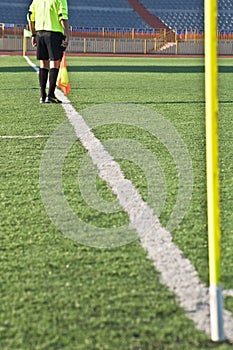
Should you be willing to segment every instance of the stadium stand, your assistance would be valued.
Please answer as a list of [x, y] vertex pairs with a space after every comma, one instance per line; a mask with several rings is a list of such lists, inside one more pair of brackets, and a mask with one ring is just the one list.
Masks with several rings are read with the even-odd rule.
[[69, 0], [69, 16], [71, 25], [99, 27], [123, 27], [130, 28], [134, 27], [141, 28], [148, 27], [141, 17], [134, 12], [133, 9], [127, 0], [82, 0], [78, 2], [78, 5], [76, 0]]
[[[73, 26], [86, 27], [142, 28], [150, 28], [151, 26], [143, 20], [143, 19], [133, 8], [128, 0], [68, 0], [70, 24]], [[165, 25], [171, 29], [197, 28], [201, 33], [204, 29], [204, 0], [139, 0], [142, 5], [153, 15], [159, 18]], [[13, 24], [26, 24], [26, 13], [31, 0], [20, 0], [14, 1], [9, 4], [9, 0], [0, 0], [0, 23]], [[218, 21], [218, 31], [233, 32], [233, 0], [218, 0], [218, 7], [219, 12]]]
[[155, 29], [163, 29], [170, 30], [170, 28], [164, 23], [155, 15], [150, 12], [149, 11], [143, 4], [140, 0], [128, 0], [133, 9], [145, 22], [148, 25]]
[[26, 15], [28, 8], [28, 3], [24, 1], [20, 0], [16, 2], [12, 2], [9, 6], [9, 3], [6, 1], [0, 1], [0, 23], [15, 24], [25, 24], [26, 22]]
[[[174, 0], [176, 1], [168, 0], [163, 0], [162, 2], [159, 0], [140, 0], [143, 5], [153, 14], [161, 19], [169, 28], [173, 29], [177, 29], [192, 28], [196, 28], [200, 32], [204, 32], [204, 0]], [[218, 0], [218, 27], [219, 31], [229, 32], [233, 32], [233, 4], [232, 0]]]
[[[146, 26], [145, 22], [133, 10], [127, 0], [79, 0], [81, 1], [73, 0], [68, 0], [69, 10], [69, 21], [72, 26], [99, 27], [128, 27], [132, 28], [134, 26], [140, 28], [142, 28]], [[9, 6], [9, 0], [0, 0], [0, 23], [23, 24], [27, 24], [26, 15], [30, 1], [20, 0], [16, 2], [11, 2]]]

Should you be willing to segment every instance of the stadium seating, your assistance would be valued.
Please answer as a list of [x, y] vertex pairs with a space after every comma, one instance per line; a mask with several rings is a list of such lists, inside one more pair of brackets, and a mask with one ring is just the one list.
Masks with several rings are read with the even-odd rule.
[[137, 27], [141, 28], [148, 27], [144, 21], [131, 9], [121, 9], [113, 8], [115, 9], [107, 8], [85, 9], [87, 8], [81, 10], [79, 9], [71, 9], [69, 19], [70, 17], [70, 24], [75, 25], [87, 27], [93, 27], [91, 26], [100, 27], [130, 27], [128, 28]]
[[76, 0], [69, 0], [69, 16], [71, 25], [83, 26], [106, 27], [127, 27], [131, 28], [133, 27], [137, 27], [141, 28], [148, 27], [141, 17], [136, 14], [127, 0], [82, 0], [78, 2], [78, 6]]
[[[150, 29], [149, 25], [135, 12], [127, 0], [68, 0], [69, 10], [69, 21], [72, 26], [87, 27], [100, 27], [129, 28], [135, 28]], [[200, 31], [204, 31], [204, 0], [140, 0], [141, 3], [148, 9], [150, 13], [156, 16], [165, 24], [170, 28], [180, 30], [187, 28], [197, 29]], [[0, 23], [21, 24], [26, 24], [26, 14], [31, 0], [14, 0], [9, 4], [9, 0], [0, 0]], [[218, 25], [219, 31], [233, 32], [233, 0], [218, 0]]]
[[[158, 17], [168, 26], [173, 29], [175, 28], [179, 31], [181, 29], [189, 28], [198, 29], [200, 33], [204, 31], [204, 0], [163, 0], [162, 2], [159, 0], [141, 0], [141, 3], [153, 14]], [[229, 32], [233, 31], [233, 0], [218, 0], [218, 27], [219, 31]]]
[[30, 1], [26, 0], [27, 1], [21, 0], [17, 0], [17, 2], [12, 2], [11, 1], [10, 6], [8, 1], [6, 1], [0, 0], [0, 23], [15, 24], [25, 24], [26, 22], [26, 15], [28, 11], [28, 7], [30, 3]]
[[141, 0], [141, 2], [149, 11], [149, 12], [158, 17], [170, 28], [179, 30], [187, 28], [197, 28], [203, 32], [203, 23], [204, 25], [203, 15], [204, 9], [203, 0], [178, 0], [174, 1], [170, 0], [163, 0], [162, 2], [159, 0]]

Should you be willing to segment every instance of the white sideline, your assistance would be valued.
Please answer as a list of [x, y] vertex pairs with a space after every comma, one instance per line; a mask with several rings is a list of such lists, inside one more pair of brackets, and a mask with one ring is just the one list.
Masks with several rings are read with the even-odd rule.
[[46, 138], [50, 137], [47, 135], [24, 135], [26, 136], [20, 135], [2, 135], [1, 134], [0, 139], [33, 139]]
[[[148, 257], [153, 261], [156, 270], [160, 272], [160, 277], [161, 283], [165, 284], [175, 295], [180, 305], [185, 311], [186, 315], [195, 323], [197, 328], [210, 336], [209, 292], [209, 289], [200, 280], [194, 267], [189, 260], [185, 258], [182, 251], [173, 243], [171, 234], [161, 226], [158, 218], [154, 215], [152, 210], [142, 199], [140, 195], [134, 186], [130, 181], [125, 179], [123, 174], [119, 166], [104, 148], [100, 141], [93, 134], [81, 115], [74, 109], [70, 102], [59, 89], [56, 96], [64, 102], [62, 106], [70, 122], [73, 126], [77, 135], [84, 147], [88, 150], [89, 154], [99, 171], [99, 175], [108, 183], [117, 197], [124, 210], [128, 213], [131, 224], [137, 232], [143, 247], [148, 253]], [[233, 342], [233, 315], [228, 311], [224, 309], [224, 330], [225, 336], [229, 341]], [[37, 71], [29, 58], [25, 57], [28, 63]]]

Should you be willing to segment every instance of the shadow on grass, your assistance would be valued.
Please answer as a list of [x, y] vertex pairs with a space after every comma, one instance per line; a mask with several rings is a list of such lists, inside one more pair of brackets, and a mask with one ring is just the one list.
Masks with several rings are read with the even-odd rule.
[[28, 73], [32, 71], [35, 71], [29, 66], [27, 66], [23, 67], [25, 66], [20, 67], [14, 66], [8, 66], [6, 67], [0, 67], [0, 72], [2, 73], [6, 72], [7, 73], [17, 73], [28, 72]]
[[[204, 73], [204, 66], [162, 66], [164, 65], [158, 66], [144, 66], [140, 65], [134, 66], [120, 66], [71, 66], [67, 68], [71, 72], [99, 72], [134, 73], [176, 73]], [[233, 67], [229, 66], [219, 66], [219, 73], [233, 73]]]
[[[182, 105], [189, 104], [205, 104], [205, 102], [204, 100], [194, 101], [179, 101], [175, 100], [177, 101], [140, 101], [118, 102], [121, 104], [129, 104], [148, 105], [174, 105], [178, 104]], [[85, 106], [89, 105], [93, 106], [94, 105], [103, 104], [103, 102], [89, 101], [88, 102], [84, 102], [82, 103], [86, 105]], [[226, 100], [228, 101], [219, 100], [218, 103], [221, 104], [233, 104], [233, 100]], [[80, 88], [78, 89], [73, 88], [72, 90], [74, 93], [74, 90], [81, 90]], [[111, 102], [109, 103], [115, 104], [119, 103], [117, 102]]]
[[[87, 66], [69, 66], [68, 69], [71, 72], [100, 72], [123, 73], [169, 73], [169, 74], [173, 73], [177, 74], [178, 73], [204, 73], [204, 66], [170, 66], [160, 65], [156, 66], [130, 65], [126, 66], [118, 65], [111, 65], [107, 66], [103, 65], [93, 66], [89, 65]], [[20, 67], [13, 67], [9, 66], [7, 67], [0, 67], [0, 72], [16, 73], [23, 72], [28, 72], [33, 71], [31, 67], [24, 66]], [[233, 73], [233, 66], [219, 66], [219, 73]]]

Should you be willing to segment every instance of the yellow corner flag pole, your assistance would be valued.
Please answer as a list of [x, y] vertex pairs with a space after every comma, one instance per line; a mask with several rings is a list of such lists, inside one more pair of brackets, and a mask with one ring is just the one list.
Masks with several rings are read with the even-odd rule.
[[223, 313], [223, 305], [222, 292], [220, 284], [220, 238], [221, 240], [220, 223], [219, 194], [219, 176], [218, 153], [218, 89], [217, 41], [217, 0], [205, 0], [205, 88], [206, 110], [206, 144], [207, 178], [208, 234], [209, 257], [210, 307], [210, 317], [211, 337], [212, 341], [224, 341]]

